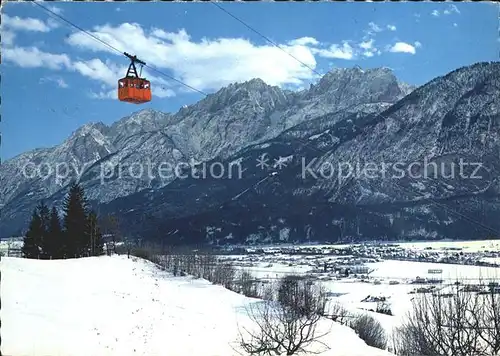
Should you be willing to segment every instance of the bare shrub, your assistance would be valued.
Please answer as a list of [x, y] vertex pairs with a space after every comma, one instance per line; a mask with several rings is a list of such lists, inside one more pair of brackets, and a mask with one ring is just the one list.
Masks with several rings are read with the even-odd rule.
[[150, 249], [142, 248], [132, 248], [130, 252], [131, 255], [136, 257], [148, 260], [150, 260], [152, 256], [153, 255], [151, 250]]
[[220, 263], [215, 266], [211, 282], [215, 284], [219, 284], [230, 290], [232, 289], [234, 280], [235, 279], [236, 271], [234, 267], [230, 264], [224, 263]]
[[[264, 294], [269, 300], [251, 304], [246, 309], [249, 317], [256, 327], [255, 330], [244, 329], [245, 335], [240, 331], [240, 337], [239, 344], [243, 350], [249, 354], [272, 355], [293, 355], [318, 353], [310, 349], [313, 344], [321, 345], [325, 350], [329, 347], [319, 340], [328, 333], [318, 334], [316, 328], [323, 315], [326, 297], [322, 289], [309, 284], [305, 281], [297, 281], [297, 285], [287, 282], [269, 285]], [[283, 300], [283, 293], [280, 300], [280, 292], [289, 287], [295, 293], [293, 298]]]
[[278, 302], [282, 305], [290, 308], [300, 314], [307, 315], [313, 313], [324, 315], [326, 303], [326, 295], [323, 288], [300, 276], [295, 276], [291, 275], [281, 279], [278, 285], [277, 298]]
[[237, 284], [239, 288], [239, 292], [248, 297], [254, 298], [258, 298], [259, 294], [257, 288], [257, 282], [256, 280], [249, 271], [242, 270], [239, 274], [236, 283]]
[[[420, 295], [413, 300], [413, 307], [404, 324], [395, 333], [395, 354], [405, 356], [421, 355], [440, 356], [495, 356], [500, 354], [500, 297], [493, 286], [489, 288], [480, 284], [479, 288], [461, 287], [460, 284], [454, 284], [451, 293], [438, 292], [433, 294]], [[484, 292], [476, 292], [477, 288]]]
[[187, 247], [167, 247], [159, 245], [149, 244], [144, 244], [140, 247], [133, 247], [130, 252], [131, 255], [148, 260], [173, 273], [174, 276], [184, 276], [189, 275], [198, 278], [203, 278], [215, 284], [221, 285], [228, 289], [234, 289], [235, 286], [236, 270], [233, 265], [219, 261], [215, 255], [211, 251], [203, 250], [197, 250]]
[[483, 295], [483, 310], [481, 315], [475, 315], [475, 325], [481, 330], [480, 337], [486, 346], [487, 344], [487, 350], [493, 355], [500, 355], [500, 290], [498, 286], [495, 282], [491, 282], [488, 287], [489, 290]]
[[328, 317], [332, 320], [341, 324], [342, 325], [348, 325], [350, 320], [352, 316], [350, 312], [340, 303], [336, 302], [334, 302], [330, 304], [330, 305], [327, 316]]
[[387, 345], [387, 336], [385, 330], [381, 324], [373, 317], [367, 314], [361, 314], [356, 316], [355, 316], [349, 325], [356, 333], [367, 345], [381, 349], [386, 349]]

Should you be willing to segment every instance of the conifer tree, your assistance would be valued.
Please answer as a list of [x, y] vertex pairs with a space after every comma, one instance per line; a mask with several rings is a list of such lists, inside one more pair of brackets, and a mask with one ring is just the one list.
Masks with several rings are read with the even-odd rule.
[[89, 246], [88, 235], [88, 230], [87, 205], [84, 194], [83, 188], [78, 183], [73, 183], [64, 204], [64, 210], [65, 214], [63, 223], [64, 227], [64, 245], [66, 249], [65, 253], [68, 258], [87, 256]]
[[21, 250], [25, 258], [33, 258], [37, 259], [40, 258], [41, 252], [41, 247], [43, 232], [43, 226], [42, 221], [39, 214], [39, 209], [35, 208], [33, 212], [31, 221], [29, 227], [28, 231], [25, 236], [23, 245]]
[[88, 233], [90, 241], [90, 256], [98, 256], [103, 254], [103, 239], [98, 222], [98, 218], [94, 211], [89, 213], [88, 222]]
[[49, 233], [50, 219], [50, 211], [47, 205], [42, 201], [37, 207], [39, 215], [41, 222], [42, 230], [40, 238], [40, 242], [41, 252], [40, 258], [47, 259], [51, 257], [51, 247], [53, 244], [52, 238]]
[[47, 244], [48, 254], [53, 259], [59, 259], [64, 258], [64, 244], [63, 246], [64, 241], [62, 237], [63, 232], [62, 231], [61, 224], [57, 210], [55, 207], [53, 207], [50, 216], [48, 231], [48, 236], [50, 236], [50, 243]]

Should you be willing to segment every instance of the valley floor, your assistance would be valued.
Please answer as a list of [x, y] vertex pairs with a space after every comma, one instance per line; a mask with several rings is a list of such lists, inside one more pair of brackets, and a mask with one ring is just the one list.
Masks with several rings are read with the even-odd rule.
[[[99, 257], [57, 261], [44, 261], [5, 257], [1, 259], [1, 350], [3, 355], [16, 356], [84, 356], [118, 355], [219, 356], [240, 355], [235, 351], [239, 325], [249, 325], [244, 309], [245, 305], [256, 301], [214, 285], [206, 281], [189, 277], [174, 277], [144, 260], [123, 256]], [[325, 320], [320, 327], [324, 330], [331, 328], [329, 335], [322, 340], [330, 346], [330, 350], [322, 354], [326, 356], [375, 356], [390, 355], [384, 351], [369, 347], [349, 328]]]

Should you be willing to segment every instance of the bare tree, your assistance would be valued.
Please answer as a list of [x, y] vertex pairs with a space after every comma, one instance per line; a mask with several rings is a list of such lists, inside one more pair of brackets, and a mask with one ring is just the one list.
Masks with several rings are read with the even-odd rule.
[[232, 289], [235, 277], [236, 272], [235, 268], [231, 264], [225, 263], [220, 263], [215, 266], [213, 275], [213, 279], [210, 281], [216, 284], [219, 284], [223, 286], [228, 289]]
[[281, 305], [286, 306], [292, 309], [297, 313], [306, 315], [313, 313], [324, 315], [326, 304], [326, 294], [324, 288], [314, 285], [312, 281], [308, 280], [302, 276], [289, 275], [281, 279], [278, 285], [277, 295], [277, 299]]
[[330, 304], [328, 312], [326, 316], [332, 320], [341, 324], [342, 325], [348, 325], [349, 321], [352, 317], [351, 313], [340, 303], [336, 302], [334, 302]]
[[500, 290], [497, 283], [493, 282], [488, 285], [488, 291], [482, 295], [482, 309], [480, 315], [474, 315], [474, 325], [480, 330], [479, 335], [482, 341], [486, 346], [487, 351], [492, 355], [500, 355]]
[[395, 333], [395, 354], [406, 356], [420, 355], [439, 356], [493, 356], [500, 355], [500, 314], [499, 305], [500, 299], [494, 288], [484, 293], [485, 286], [481, 284], [476, 288], [466, 288], [457, 283], [452, 288], [452, 293], [439, 292], [432, 294], [426, 294], [415, 297], [412, 309], [403, 325]]
[[256, 327], [252, 330], [244, 329], [245, 335], [240, 331], [239, 346], [247, 353], [253, 355], [287, 355], [312, 354], [320, 353], [310, 348], [314, 345], [321, 345], [325, 351], [329, 347], [320, 340], [329, 332], [319, 334], [316, 329], [318, 323], [321, 319], [324, 312], [326, 298], [323, 290], [304, 281], [297, 280], [297, 292], [293, 298], [288, 299], [284, 302], [272, 297], [279, 295], [280, 287], [289, 286], [286, 282], [281, 284], [269, 286], [264, 294], [269, 300], [250, 304], [246, 310], [250, 319]]

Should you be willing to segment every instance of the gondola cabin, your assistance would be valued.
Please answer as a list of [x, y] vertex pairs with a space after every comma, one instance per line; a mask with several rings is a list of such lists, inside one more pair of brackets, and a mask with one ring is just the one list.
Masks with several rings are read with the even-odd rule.
[[131, 61], [126, 76], [118, 80], [118, 99], [121, 101], [136, 104], [140, 104], [148, 102], [152, 99], [151, 85], [149, 81], [144, 78], [141, 78], [138, 74], [135, 65], [136, 62], [142, 65], [146, 65], [135, 56], [132, 56], [126, 53], [123, 53], [132, 60]]
[[150, 82], [142, 78], [134, 78], [126, 77], [118, 80], [118, 97], [120, 101], [132, 103], [137, 104], [145, 103], [151, 101], [152, 96], [151, 91]]

